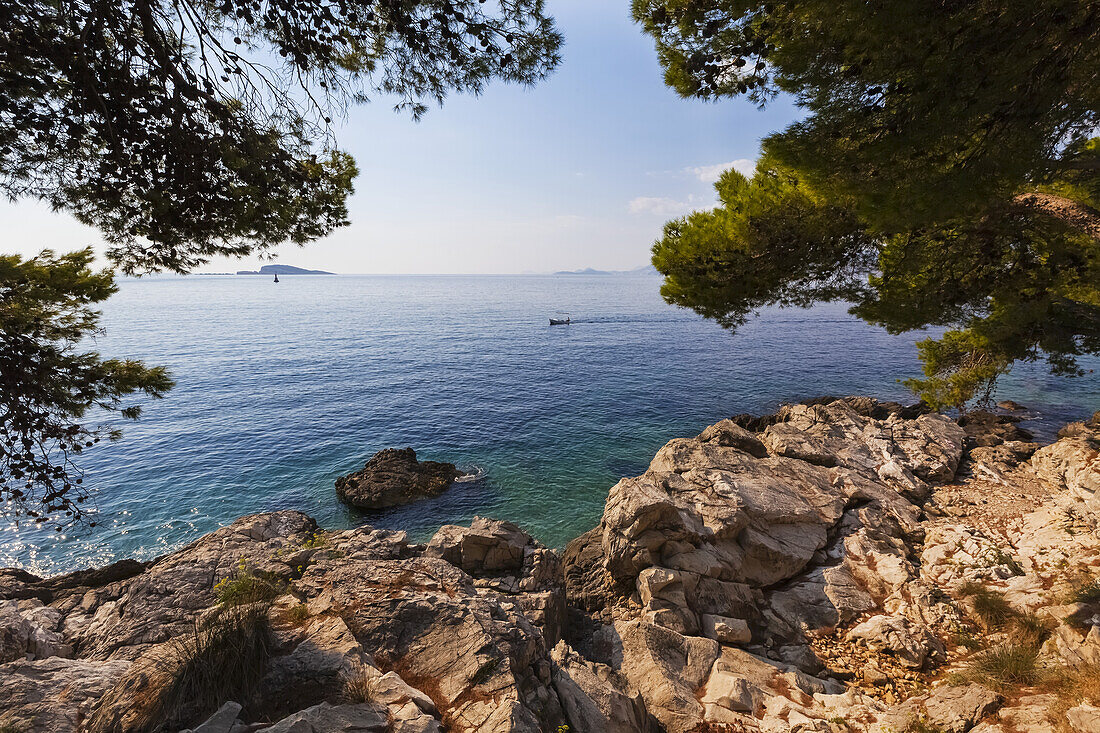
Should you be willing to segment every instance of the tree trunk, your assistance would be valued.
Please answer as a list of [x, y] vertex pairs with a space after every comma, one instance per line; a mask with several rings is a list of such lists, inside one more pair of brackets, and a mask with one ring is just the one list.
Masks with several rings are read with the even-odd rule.
[[1015, 204], [1031, 211], [1057, 219], [1072, 228], [1100, 242], [1100, 212], [1087, 205], [1059, 195], [1039, 192], [1030, 192], [1015, 196], [1013, 200]]

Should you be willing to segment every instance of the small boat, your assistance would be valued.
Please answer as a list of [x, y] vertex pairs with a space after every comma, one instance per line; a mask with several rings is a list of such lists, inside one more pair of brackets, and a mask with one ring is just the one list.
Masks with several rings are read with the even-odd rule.
[[549, 321], [550, 325], [566, 325], [570, 324], [571, 320], [570, 318], [562, 319], [556, 319], [550, 318]]
[[279, 280], [277, 272], [274, 277], [274, 283], [279, 283]]

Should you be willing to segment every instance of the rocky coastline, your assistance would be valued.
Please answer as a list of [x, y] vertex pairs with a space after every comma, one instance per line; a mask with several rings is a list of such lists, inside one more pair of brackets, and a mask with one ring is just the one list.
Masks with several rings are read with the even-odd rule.
[[44, 580], [14, 568], [0, 572], [0, 732], [90, 733], [193, 730], [197, 733], [395, 731], [722, 733], [726, 731], [916, 732], [1100, 731], [1100, 555], [1100, 416], [1065, 427], [1056, 442], [1041, 447], [1011, 418], [994, 416], [961, 421], [861, 397], [784, 406], [772, 416], [735, 416], [661, 448], [645, 473], [611, 487], [600, 523], [557, 553], [509, 522], [478, 517], [469, 527], [444, 526], [425, 544], [412, 543], [404, 533], [364, 528], [324, 532], [305, 514], [287, 511], [247, 516], [151, 563], [127, 562]]

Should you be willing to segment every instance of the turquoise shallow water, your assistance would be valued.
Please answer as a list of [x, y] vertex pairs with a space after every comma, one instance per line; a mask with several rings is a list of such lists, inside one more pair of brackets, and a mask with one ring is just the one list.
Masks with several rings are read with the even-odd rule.
[[[597, 523], [608, 488], [621, 477], [640, 473], [659, 446], [734, 413], [771, 411], [782, 400], [858, 393], [909, 400], [897, 379], [917, 372], [913, 335], [894, 337], [854, 319], [839, 305], [764, 313], [735, 335], [660, 300], [658, 279], [606, 276], [445, 277], [295, 276], [276, 285], [263, 277], [205, 277], [128, 280], [105, 307], [106, 332], [95, 344], [104, 355], [136, 357], [170, 366], [179, 385], [166, 399], [149, 403], [142, 421], [124, 425], [124, 440], [95, 448], [82, 459], [101, 514], [99, 526], [63, 535], [0, 523], [0, 566], [17, 565], [45, 575], [130, 557], [154, 558], [246, 513], [287, 508], [306, 510], [328, 528], [363, 523], [406, 530], [421, 540], [443, 523], [468, 521], [475, 513], [511, 519], [556, 547]], [[439, 498], [371, 515], [351, 514], [336, 501], [332, 481], [385, 446], [413, 446], [422, 457], [483, 468], [485, 480], [455, 487]], [[1048, 376], [1040, 365], [1024, 365], [1006, 380], [998, 396], [1028, 404], [1038, 417], [1028, 425], [1047, 437], [1064, 421], [1084, 417], [1100, 406], [1100, 383], [1093, 377], [1065, 381]], [[550, 328], [547, 317], [568, 310], [574, 324]]]

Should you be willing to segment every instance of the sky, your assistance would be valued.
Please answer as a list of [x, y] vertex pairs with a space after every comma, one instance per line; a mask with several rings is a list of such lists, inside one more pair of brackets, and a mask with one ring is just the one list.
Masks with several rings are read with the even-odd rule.
[[[651, 247], [666, 220], [716, 203], [713, 181], [728, 167], [750, 171], [762, 137], [796, 119], [796, 107], [782, 98], [763, 111], [740, 99], [712, 103], [682, 99], [664, 85], [651, 40], [630, 20], [628, 0], [549, 0], [547, 4], [565, 38], [562, 62], [550, 78], [531, 88], [493, 82], [480, 97], [454, 96], [416, 122], [383, 98], [353, 109], [345, 120], [338, 120], [337, 139], [356, 158], [360, 171], [349, 206], [351, 224], [303, 248], [288, 245], [278, 250], [277, 262], [343, 273], [399, 274], [548, 272], [584, 268], [619, 270], [647, 265]], [[66, 251], [89, 245], [104, 249], [95, 231], [34, 201], [0, 202], [0, 251], [31, 255], [46, 247]], [[267, 262], [254, 258], [214, 260], [196, 272], [221, 272], [254, 269]]]

